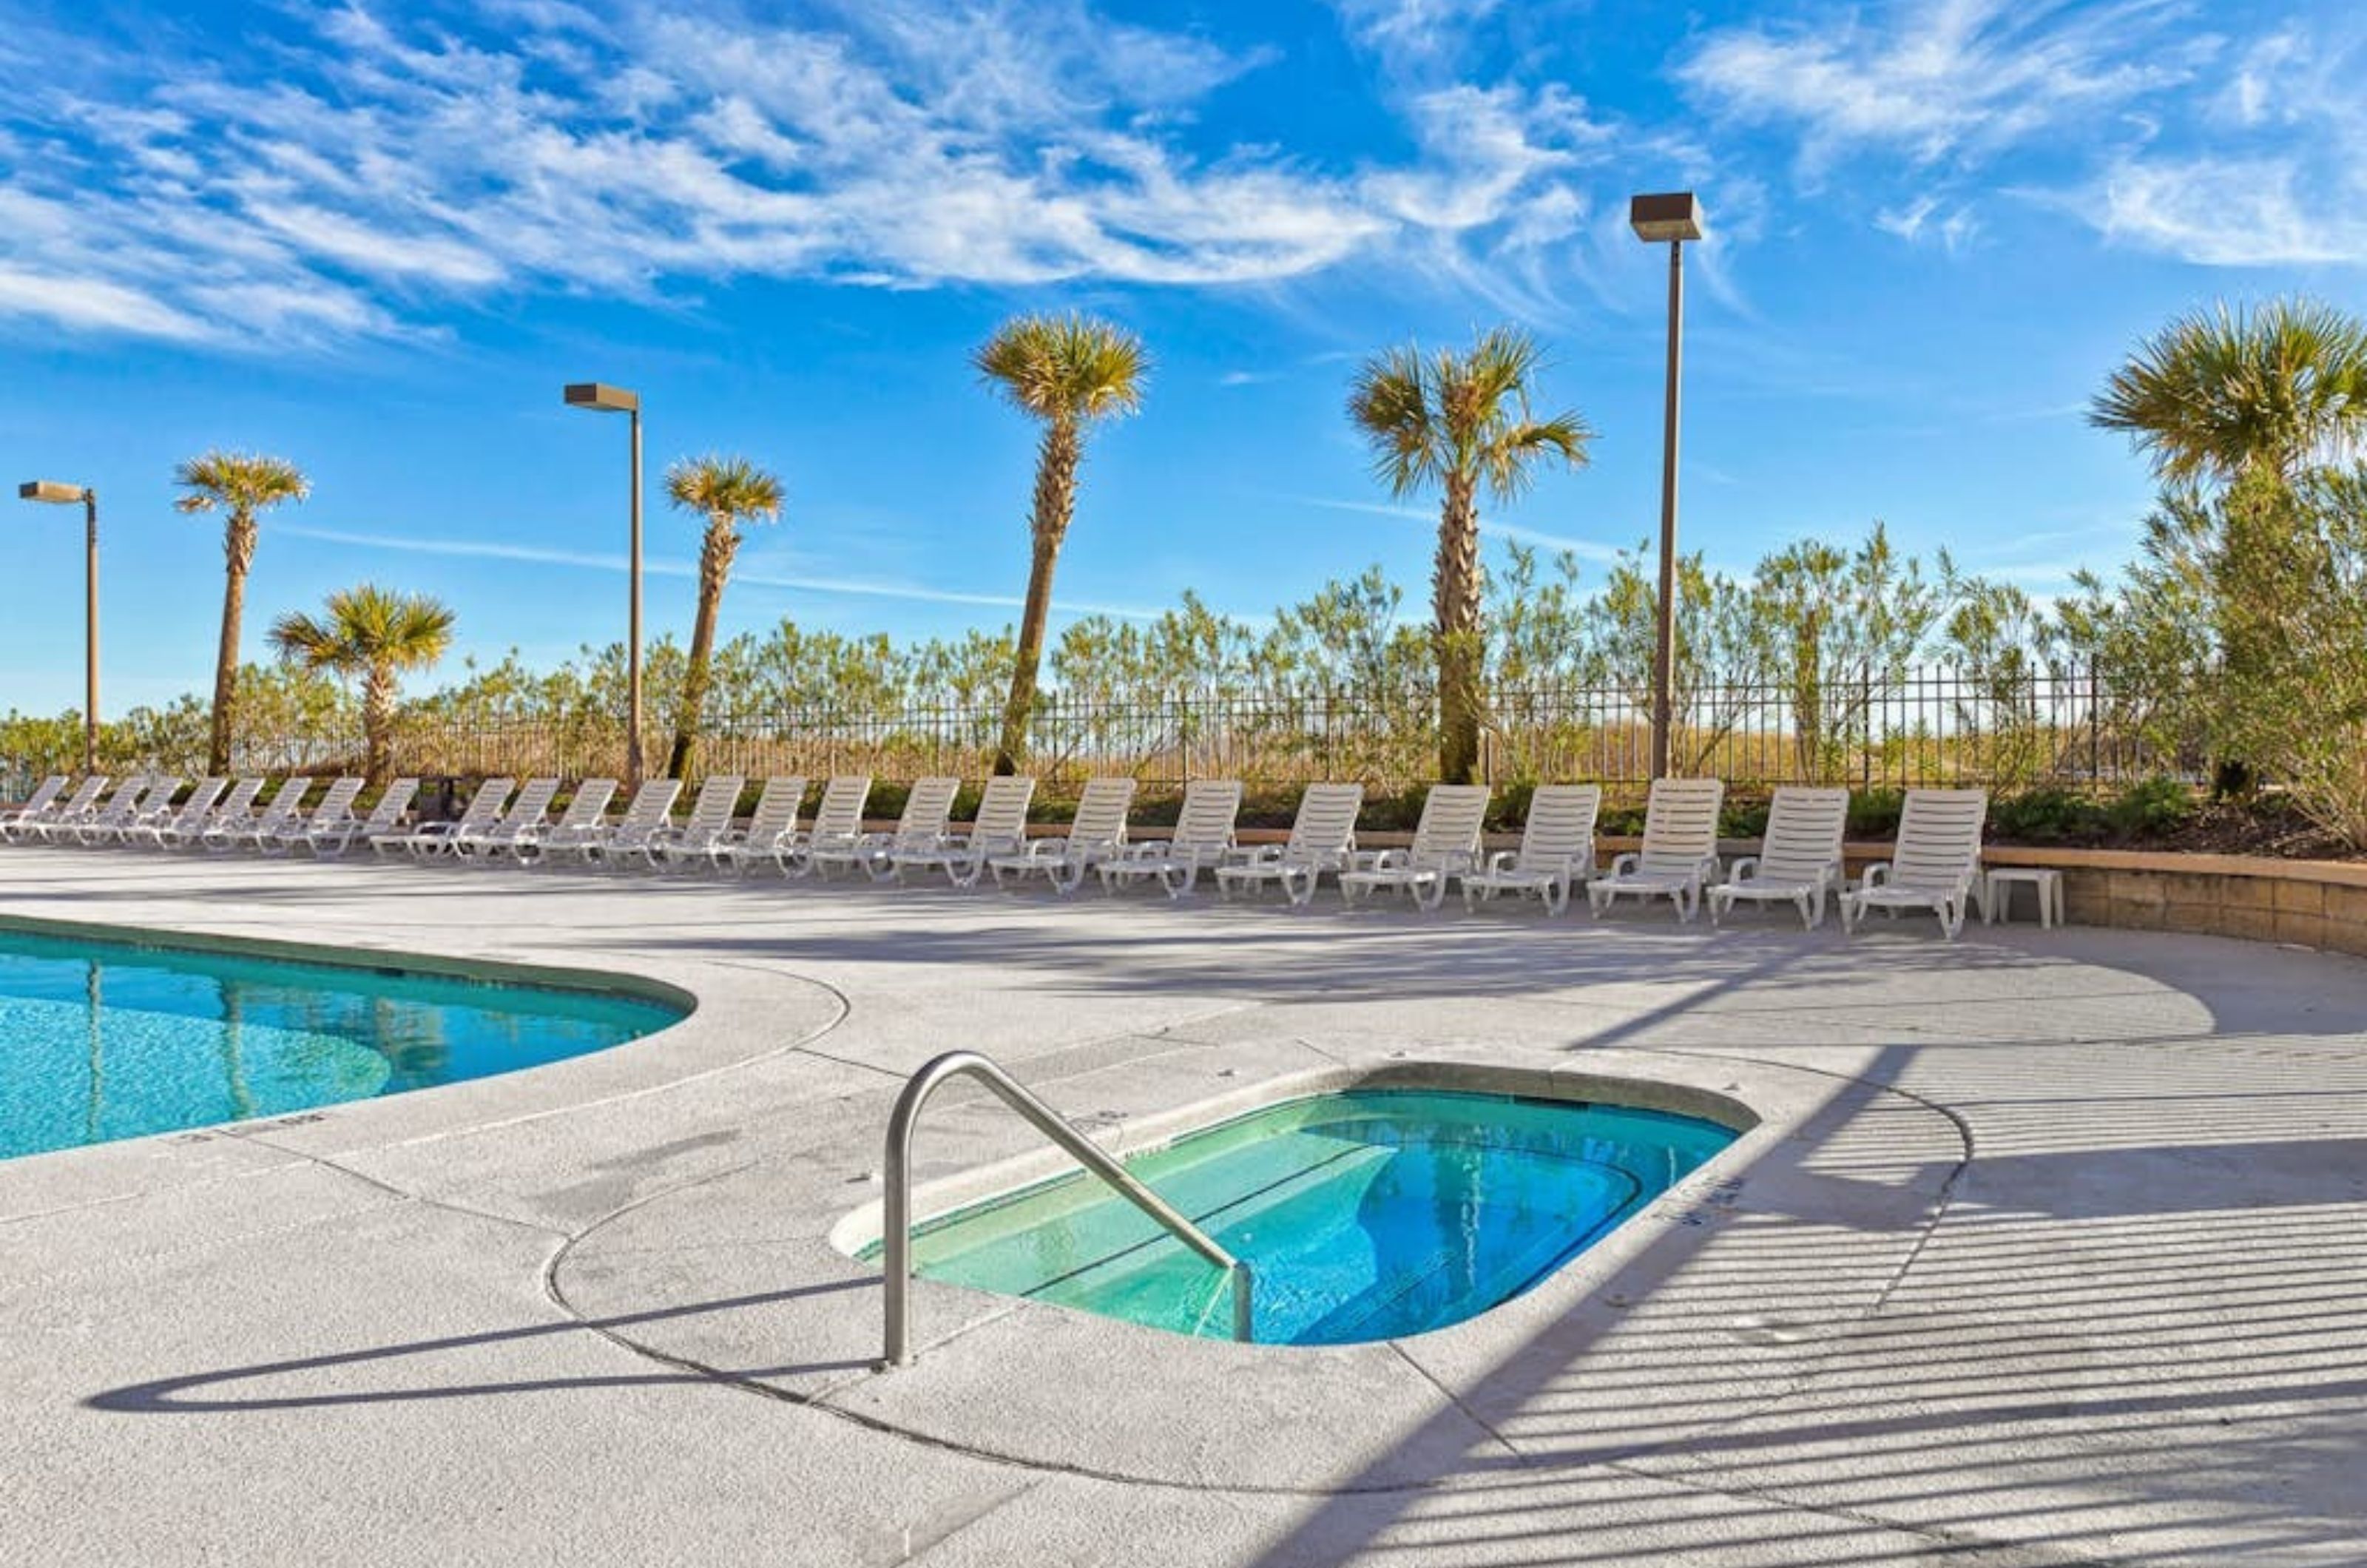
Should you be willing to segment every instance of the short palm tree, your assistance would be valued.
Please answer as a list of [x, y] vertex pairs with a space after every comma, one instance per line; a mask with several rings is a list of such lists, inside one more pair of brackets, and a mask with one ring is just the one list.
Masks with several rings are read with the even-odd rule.
[[1114, 324], [1073, 313], [1020, 317], [1003, 324], [972, 356], [977, 370], [1017, 408], [1043, 423], [1030, 516], [1031, 565], [995, 767], [997, 773], [1013, 773], [1023, 752], [1035, 702], [1057, 557], [1073, 516], [1085, 433], [1096, 421], [1130, 414], [1140, 407], [1150, 361], [1139, 338]]
[[176, 466], [175, 479], [187, 492], [175, 502], [182, 513], [225, 512], [226, 582], [214, 686], [208, 770], [217, 775], [229, 772], [244, 589], [257, 544], [257, 513], [271, 507], [307, 499], [310, 482], [293, 464], [280, 457], [216, 449]]
[[685, 778], [690, 767], [708, 686], [720, 601], [742, 537], [742, 524], [777, 520], [784, 505], [779, 478], [742, 458], [710, 456], [676, 462], [667, 472], [668, 499], [678, 509], [702, 515], [707, 523], [701, 554], [697, 606], [668, 766], [668, 777]]
[[2291, 480], [2305, 465], [2343, 455], [2367, 434], [2367, 323], [2323, 302], [2296, 298], [2246, 310], [2222, 304], [2181, 317], [2143, 344], [2090, 405], [2092, 424], [2129, 434], [2163, 479], [2182, 484], [2207, 478], [2228, 482], [2255, 469]]
[[367, 746], [366, 773], [372, 786], [383, 785], [391, 773], [392, 730], [400, 673], [436, 663], [449, 649], [455, 616], [450, 609], [431, 597], [402, 594], [367, 583], [328, 595], [324, 619], [296, 612], [282, 615], [268, 635], [276, 652], [291, 661], [362, 682], [362, 713]]
[[1536, 420], [1530, 413], [1531, 381], [1543, 361], [1535, 340], [1510, 326], [1483, 333], [1467, 355], [1443, 349], [1426, 355], [1413, 344], [1386, 351], [1365, 362], [1353, 381], [1347, 411], [1373, 450], [1376, 476], [1399, 499], [1436, 484], [1443, 498], [1433, 586], [1440, 724], [1440, 778], [1448, 783], [1468, 783], [1477, 768], [1482, 705], [1480, 685], [1485, 659], [1478, 497], [1483, 488], [1500, 503], [1517, 498], [1530, 484], [1535, 461], [1555, 456], [1571, 467], [1584, 466], [1593, 433], [1574, 412]]

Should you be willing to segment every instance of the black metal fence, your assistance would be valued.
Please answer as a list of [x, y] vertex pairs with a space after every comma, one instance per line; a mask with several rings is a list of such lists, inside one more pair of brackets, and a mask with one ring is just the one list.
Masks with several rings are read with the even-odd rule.
[[[2126, 692], [2088, 671], [1982, 672], [1933, 668], [1890, 675], [1872, 672], [1813, 682], [1708, 682], [1681, 693], [1672, 754], [1679, 773], [1720, 776], [1739, 789], [1786, 783], [1843, 783], [1864, 790], [1951, 784], [2105, 788], [2159, 773], [2191, 773], [2197, 760], [2161, 738], [2177, 708], [2167, 694]], [[1306, 691], [1112, 698], [1047, 693], [1030, 728], [1028, 768], [1056, 784], [1098, 773], [1130, 773], [1153, 789], [1201, 777], [1234, 777], [1273, 787], [1338, 778], [1396, 790], [1435, 776], [1437, 716], [1429, 693]], [[992, 765], [998, 704], [871, 711], [805, 710], [719, 716], [703, 726], [697, 771], [747, 774], [866, 773], [888, 782], [942, 773], [975, 778]], [[1648, 701], [1639, 688], [1559, 687], [1492, 692], [1480, 757], [1489, 782], [1579, 778], [1638, 786], [1649, 776]], [[419, 774], [609, 776], [623, 772], [624, 727], [615, 718], [461, 718], [417, 711], [403, 719], [394, 750], [400, 769]], [[240, 773], [334, 772], [358, 768], [362, 738], [344, 731], [247, 737], [234, 763]], [[71, 767], [71, 758], [6, 758], [10, 783]], [[203, 756], [111, 759], [117, 772], [137, 765], [194, 773]], [[665, 726], [648, 724], [646, 769], [664, 763]]]

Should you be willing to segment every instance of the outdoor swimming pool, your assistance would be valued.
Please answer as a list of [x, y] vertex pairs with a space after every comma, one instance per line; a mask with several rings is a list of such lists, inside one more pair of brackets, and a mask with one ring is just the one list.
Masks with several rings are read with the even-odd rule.
[[[1344, 1344], [1425, 1332], [1468, 1319], [1532, 1288], [1734, 1141], [1736, 1132], [1704, 1120], [1637, 1109], [1444, 1090], [1376, 1089], [1311, 1097], [1262, 1109], [1127, 1160], [1127, 1168], [1253, 1269], [1256, 1342], [1300, 1345]], [[926, 1278], [1054, 1303], [1180, 1333], [1219, 1338], [1232, 1336], [1230, 1280], [1105, 1186], [1080, 1173], [934, 1219], [915, 1232], [915, 1269]]]
[[255, 958], [193, 947], [133, 944], [0, 929], [0, 1158], [289, 1112], [505, 1073], [606, 1048], [669, 1026], [684, 1010], [639, 998], [377, 968]]

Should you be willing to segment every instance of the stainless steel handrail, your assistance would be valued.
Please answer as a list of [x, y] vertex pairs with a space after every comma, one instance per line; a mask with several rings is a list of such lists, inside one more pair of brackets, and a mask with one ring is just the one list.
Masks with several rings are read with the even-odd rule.
[[883, 1368], [904, 1366], [913, 1361], [910, 1327], [910, 1291], [912, 1271], [911, 1153], [919, 1113], [932, 1093], [946, 1079], [961, 1075], [977, 1078], [1036, 1130], [1209, 1262], [1229, 1273], [1233, 1292], [1234, 1338], [1247, 1343], [1252, 1337], [1252, 1279], [1250, 1266], [1232, 1256], [990, 1059], [973, 1051], [956, 1051], [938, 1055], [916, 1071], [900, 1093], [890, 1116], [886, 1141]]

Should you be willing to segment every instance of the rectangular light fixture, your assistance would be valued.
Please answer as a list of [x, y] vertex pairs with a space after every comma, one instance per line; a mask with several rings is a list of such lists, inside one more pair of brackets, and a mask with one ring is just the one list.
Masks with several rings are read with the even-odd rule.
[[1630, 223], [1638, 239], [1648, 242], [1699, 241], [1702, 237], [1697, 201], [1693, 192], [1637, 195], [1631, 198]]
[[639, 395], [628, 389], [597, 382], [570, 383], [564, 389], [564, 400], [567, 405], [609, 412], [639, 412]]
[[85, 487], [53, 481], [41, 480], [21, 483], [17, 491], [21, 500], [57, 503], [81, 503], [87, 498]]

